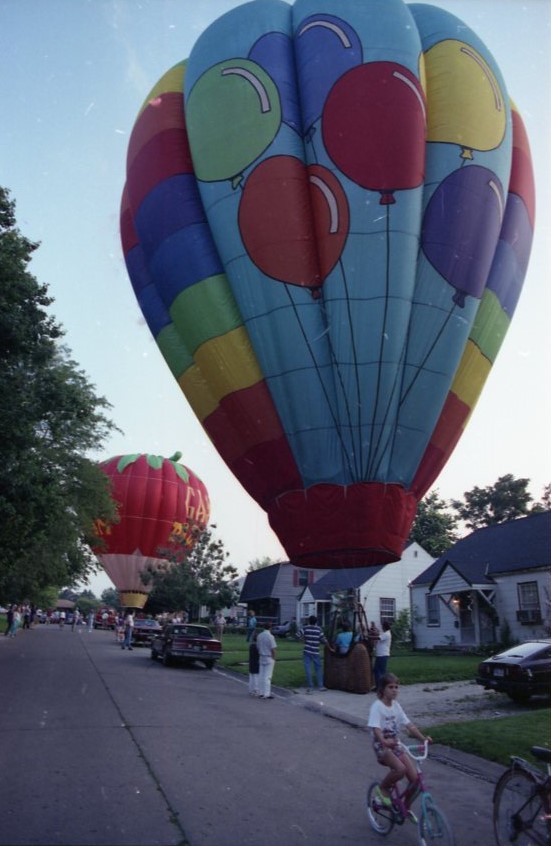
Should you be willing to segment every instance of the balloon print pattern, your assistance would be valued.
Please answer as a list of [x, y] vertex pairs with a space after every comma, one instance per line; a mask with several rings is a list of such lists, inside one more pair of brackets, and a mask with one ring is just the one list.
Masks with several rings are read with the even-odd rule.
[[148, 96], [132, 130], [121, 210], [121, 235], [128, 272], [141, 309], [165, 359], [206, 432], [238, 480], [263, 509], [293, 564], [316, 568], [386, 564], [401, 557], [420, 497], [430, 488], [458, 442], [512, 318], [527, 267], [534, 224], [534, 187], [528, 139], [491, 53], [467, 25], [437, 7], [394, 0], [253, 0], [220, 17], [199, 37], [188, 59], [167, 71]]

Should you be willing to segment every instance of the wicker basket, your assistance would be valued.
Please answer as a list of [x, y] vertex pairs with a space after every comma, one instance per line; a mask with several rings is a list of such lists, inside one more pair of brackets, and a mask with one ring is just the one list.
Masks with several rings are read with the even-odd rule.
[[372, 679], [371, 660], [366, 646], [362, 643], [354, 643], [346, 655], [342, 655], [331, 652], [326, 646], [324, 656], [324, 683], [326, 688], [361, 694], [369, 693], [373, 685]]

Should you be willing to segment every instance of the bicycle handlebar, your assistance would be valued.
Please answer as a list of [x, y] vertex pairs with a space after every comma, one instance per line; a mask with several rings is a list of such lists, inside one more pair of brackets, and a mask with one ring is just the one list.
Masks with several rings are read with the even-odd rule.
[[[428, 750], [429, 742], [430, 741], [426, 740], [422, 743], [418, 743], [414, 745], [410, 745], [402, 744], [407, 753], [413, 760], [418, 761], [424, 761], [428, 756]], [[416, 755], [416, 752], [421, 753]]]

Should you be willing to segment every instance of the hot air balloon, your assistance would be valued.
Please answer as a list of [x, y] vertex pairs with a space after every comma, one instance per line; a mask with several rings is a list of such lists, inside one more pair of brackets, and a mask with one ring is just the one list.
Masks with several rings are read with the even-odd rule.
[[146, 98], [131, 134], [121, 212], [121, 236], [127, 269], [141, 310], [171, 371], [218, 451], [245, 489], [261, 505], [293, 564], [317, 568], [382, 564], [400, 559], [419, 501], [434, 482], [466, 426], [512, 318], [528, 264], [534, 221], [534, 184], [528, 143], [519, 111], [512, 108], [501, 73], [488, 49], [465, 23], [437, 7], [392, 0], [310, 0], [253, 0], [220, 17], [200, 36], [188, 59], [168, 70]]
[[152, 585], [142, 582], [142, 573], [165, 566], [167, 557], [176, 545], [192, 547], [197, 537], [197, 529], [204, 529], [208, 522], [210, 510], [209, 498], [205, 485], [192, 471], [179, 462], [182, 453], [177, 453], [169, 459], [147, 454], [119, 455], [101, 463], [100, 467], [111, 481], [111, 494], [118, 506], [119, 522], [111, 525], [96, 523], [96, 531], [103, 544], [94, 551], [119, 593], [121, 604], [126, 607], [143, 608]]

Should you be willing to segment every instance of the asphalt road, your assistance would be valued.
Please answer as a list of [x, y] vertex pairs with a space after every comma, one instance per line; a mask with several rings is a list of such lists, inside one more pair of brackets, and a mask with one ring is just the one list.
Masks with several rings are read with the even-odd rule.
[[[334, 846], [378, 843], [379, 838], [368, 826], [364, 806], [366, 786], [379, 775], [366, 730], [299, 705], [299, 698], [283, 694], [268, 702], [249, 698], [245, 681], [202, 668], [166, 668], [150, 659], [148, 649], [120, 650], [110, 632], [41, 626], [0, 641], [0, 764], [4, 778], [0, 798], [0, 846], [240, 846]], [[491, 801], [495, 772], [490, 765], [486, 774], [466, 772], [439, 759], [427, 761], [426, 771], [430, 788], [454, 829], [457, 846], [492, 846]], [[411, 846], [418, 842], [416, 827], [409, 823], [391, 834], [392, 844]]]

